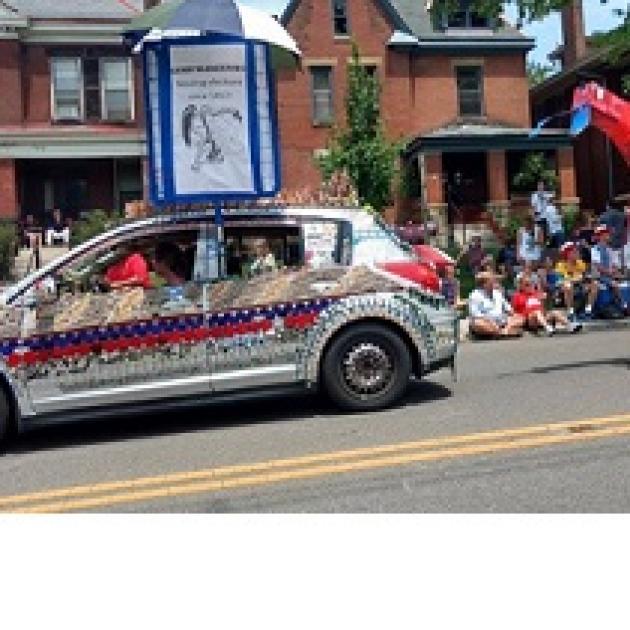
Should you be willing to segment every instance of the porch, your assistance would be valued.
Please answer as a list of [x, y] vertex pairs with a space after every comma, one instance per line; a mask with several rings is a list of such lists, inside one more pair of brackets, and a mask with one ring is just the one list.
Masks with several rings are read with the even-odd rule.
[[565, 130], [547, 130], [533, 138], [529, 137], [532, 130], [483, 125], [452, 125], [418, 137], [408, 145], [406, 158], [417, 178], [416, 196], [413, 205], [438, 226], [439, 244], [443, 245], [466, 239], [466, 233], [484, 226], [489, 233], [502, 238], [512, 216], [523, 216], [529, 212], [529, 196], [533, 190], [519, 190], [514, 184], [514, 178], [521, 168], [527, 153], [542, 153], [557, 176], [557, 203], [560, 209], [578, 204], [572, 139]]

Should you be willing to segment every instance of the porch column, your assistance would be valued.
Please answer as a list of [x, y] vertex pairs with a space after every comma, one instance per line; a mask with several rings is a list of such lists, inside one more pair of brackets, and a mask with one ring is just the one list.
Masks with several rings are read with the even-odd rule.
[[19, 214], [18, 201], [17, 177], [15, 160], [11, 159], [0, 159], [0, 218], [17, 219]]
[[557, 149], [557, 159], [559, 182], [559, 190], [560, 202], [562, 206], [570, 205], [579, 203], [579, 199], [577, 193], [573, 147], [561, 147]]
[[442, 153], [429, 153], [424, 155], [424, 170], [423, 179], [425, 190], [426, 207], [431, 221], [435, 223], [437, 227], [437, 237], [439, 245], [445, 246], [448, 239], [448, 224], [447, 207], [444, 196], [443, 170]]
[[504, 228], [507, 226], [509, 218], [509, 208], [510, 204], [509, 200], [507, 167], [506, 154], [505, 150], [489, 150], [486, 155], [487, 167], [487, 183], [488, 197], [487, 210], [491, 218], [496, 222], [499, 227]]

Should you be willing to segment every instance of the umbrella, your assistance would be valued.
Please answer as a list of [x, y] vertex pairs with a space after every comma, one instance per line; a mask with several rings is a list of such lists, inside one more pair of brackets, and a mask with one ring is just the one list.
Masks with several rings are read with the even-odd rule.
[[415, 254], [419, 257], [422, 262], [434, 265], [436, 269], [441, 271], [445, 267], [455, 265], [456, 261], [444, 252], [436, 248], [429, 245], [416, 245], [412, 248]]
[[250, 40], [265, 42], [271, 45], [273, 67], [294, 66], [301, 54], [296, 42], [277, 20], [265, 12], [246, 6], [238, 4], [232, 0], [168, 0], [147, 11], [130, 21], [126, 29], [126, 35], [135, 45], [135, 50], [139, 52], [145, 42], [153, 42], [168, 38], [197, 37], [209, 34], [217, 34], [241, 37]]

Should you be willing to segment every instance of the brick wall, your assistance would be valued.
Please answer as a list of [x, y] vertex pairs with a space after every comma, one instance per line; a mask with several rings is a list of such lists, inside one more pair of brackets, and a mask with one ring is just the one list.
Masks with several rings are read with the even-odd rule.
[[19, 124], [22, 120], [23, 113], [21, 75], [19, 70], [20, 64], [20, 46], [18, 41], [6, 40], [8, 41], [0, 41], [0, 84], [2, 96], [0, 98], [0, 124]]
[[23, 80], [25, 87], [25, 97], [26, 105], [25, 109], [26, 121], [32, 123], [48, 122], [50, 118], [50, 111], [51, 85], [49, 60], [45, 48], [37, 45], [25, 46], [23, 72]]
[[15, 161], [10, 159], [0, 159], [0, 218], [17, 218], [17, 207], [18, 201], [15, 165]]
[[[382, 90], [381, 100], [384, 124], [390, 137], [398, 139], [410, 138], [452, 122], [457, 118], [457, 96], [454, 67], [457, 61], [472, 61], [464, 56], [414, 56], [389, 50], [386, 45], [393, 31], [386, 17], [372, 0], [348, 0], [350, 28], [362, 55], [368, 64], [380, 59], [379, 74]], [[346, 65], [351, 53], [350, 41], [333, 37], [331, 3], [314, 0], [302, 0], [287, 27], [303, 51], [303, 66], [301, 70], [280, 73], [278, 78], [279, 112], [283, 165], [283, 186], [290, 189], [319, 183], [319, 173], [313, 161], [313, 150], [326, 148], [331, 129], [313, 127], [309, 64], [330, 61], [333, 66], [334, 99], [337, 125], [344, 122], [344, 97], [346, 90]], [[484, 66], [484, 90], [488, 120], [523, 127], [530, 126], [529, 96], [524, 54], [491, 55], [481, 59], [474, 56]]]

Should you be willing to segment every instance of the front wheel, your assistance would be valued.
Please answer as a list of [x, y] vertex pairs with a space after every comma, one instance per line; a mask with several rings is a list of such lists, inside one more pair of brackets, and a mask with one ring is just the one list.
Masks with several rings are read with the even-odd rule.
[[333, 340], [324, 357], [321, 372], [323, 388], [336, 405], [344, 409], [356, 411], [371, 411], [392, 405], [404, 395], [408, 385], [412, 367], [412, 363], [408, 347], [398, 334], [385, 326], [377, 324], [358, 324], [350, 327]]

